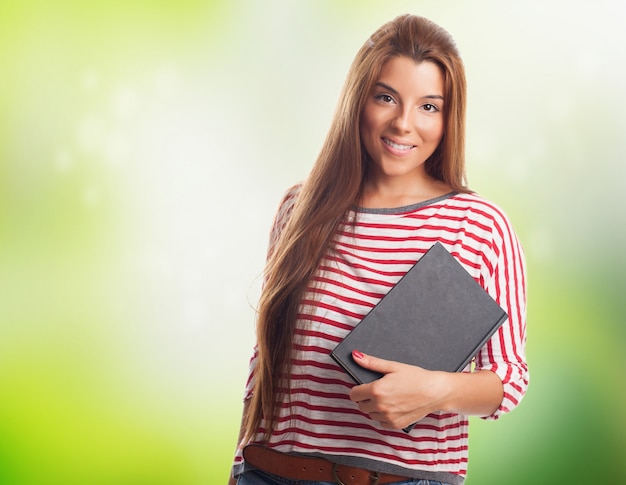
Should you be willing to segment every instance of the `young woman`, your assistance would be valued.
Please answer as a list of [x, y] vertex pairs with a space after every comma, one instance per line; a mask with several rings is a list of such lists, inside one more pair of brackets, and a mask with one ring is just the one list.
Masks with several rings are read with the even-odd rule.
[[[528, 374], [525, 356], [525, 273], [522, 249], [506, 216], [498, 207], [470, 191], [466, 185], [464, 163], [465, 75], [457, 49], [448, 32], [426, 19], [406, 14], [382, 26], [360, 49], [349, 72], [327, 139], [307, 181], [289, 190], [278, 211], [271, 236], [265, 279], [258, 312], [257, 340], [246, 390], [242, 428], [230, 483], [239, 485], [288, 483], [401, 484], [406, 483], [459, 484], [464, 482], [468, 461], [468, 415], [494, 419], [516, 407], [527, 389]], [[438, 372], [380, 359], [356, 350], [352, 355], [361, 366], [385, 374], [379, 381], [357, 386], [331, 358], [330, 352], [428, 249], [438, 240], [506, 311], [510, 317], [462, 373]], [[401, 429], [416, 421], [417, 425], [408, 434]]]

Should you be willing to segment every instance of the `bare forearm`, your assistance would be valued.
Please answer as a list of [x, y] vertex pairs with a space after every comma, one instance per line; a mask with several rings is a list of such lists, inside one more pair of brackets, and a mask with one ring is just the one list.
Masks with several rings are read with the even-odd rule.
[[472, 373], [451, 373], [444, 376], [444, 387], [446, 391], [442, 401], [441, 410], [460, 414], [478, 416], [487, 416], [492, 414], [501, 404], [503, 397], [503, 386], [499, 377], [491, 371], [485, 370]]

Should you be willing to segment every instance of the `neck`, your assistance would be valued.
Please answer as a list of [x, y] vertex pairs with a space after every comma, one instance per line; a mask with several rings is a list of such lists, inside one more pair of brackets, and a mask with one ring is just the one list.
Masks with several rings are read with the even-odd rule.
[[452, 189], [445, 183], [426, 176], [424, 178], [412, 179], [388, 177], [384, 178], [367, 178], [364, 185], [363, 195], [359, 205], [365, 208], [390, 208], [406, 206], [422, 202], [449, 193]]

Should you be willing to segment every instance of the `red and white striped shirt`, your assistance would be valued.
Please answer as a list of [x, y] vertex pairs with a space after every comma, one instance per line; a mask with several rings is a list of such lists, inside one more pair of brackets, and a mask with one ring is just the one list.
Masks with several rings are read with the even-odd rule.
[[[293, 361], [289, 401], [282, 404], [277, 426], [268, 445], [282, 452], [310, 454], [376, 471], [462, 484], [467, 471], [468, 455], [468, 420], [466, 416], [450, 413], [433, 413], [421, 420], [410, 433], [384, 429], [360, 411], [347, 395], [355, 383], [330, 357], [329, 353], [435, 242], [440, 241], [472, 276], [508, 312], [509, 318], [475, 358], [476, 370], [487, 369], [496, 373], [504, 384], [504, 398], [496, 413], [484, 419], [496, 419], [519, 404], [528, 386], [528, 372], [525, 358], [526, 294], [524, 253], [507, 217], [498, 207], [475, 194], [456, 194], [452, 193], [423, 203], [394, 209], [357, 209], [350, 217], [356, 216], [356, 224], [339, 231], [335, 238], [334, 248], [326, 255], [301, 306], [296, 328], [295, 344], [297, 353]], [[270, 239], [270, 248], [276, 241], [290, 213], [299, 189], [297, 185], [287, 192], [276, 217]], [[246, 398], [253, 392], [256, 351], [251, 361]], [[235, 472], [241, 469], [241, 451], [235, 456]]]

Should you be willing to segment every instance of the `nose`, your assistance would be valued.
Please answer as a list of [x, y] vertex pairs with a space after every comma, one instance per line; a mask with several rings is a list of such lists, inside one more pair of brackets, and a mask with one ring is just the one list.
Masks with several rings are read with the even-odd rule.
[[401, 133], [405, 133], [410, 131], [412, 122], [412, 111], [406, 108], [399, 109], [392, 121], [392, 125], [394, 129]]

